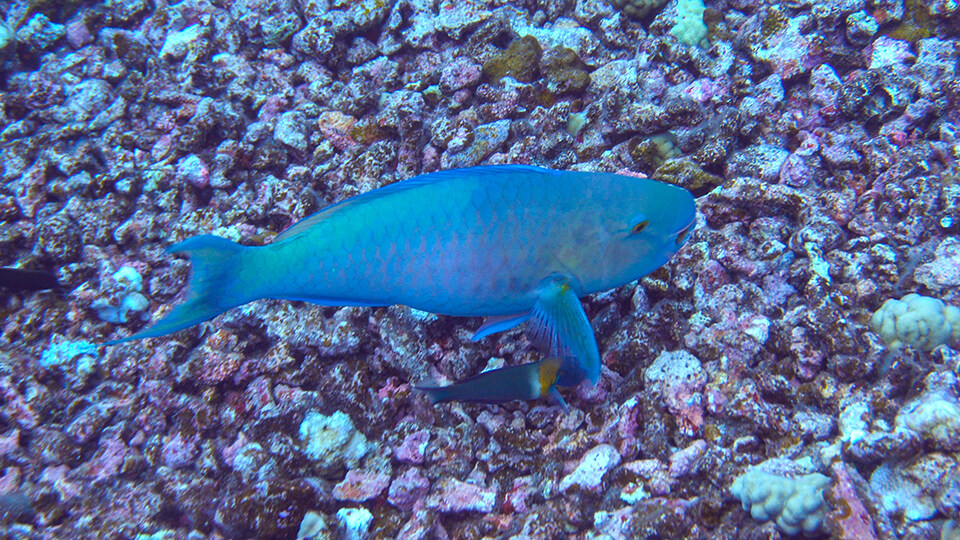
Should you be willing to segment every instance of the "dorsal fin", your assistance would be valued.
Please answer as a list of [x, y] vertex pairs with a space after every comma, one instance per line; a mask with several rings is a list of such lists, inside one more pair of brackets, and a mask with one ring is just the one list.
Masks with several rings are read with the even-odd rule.
[[294, 237], [345, 208], [411, 189], [464, 177], [466, 175], [480, 177], [508, 174], [512, 172], [543, 173], [557, 173], [561, 172], [528, 165], [490, 165], [476, 167], [446, 170], [422, 175], [398, 182], [361, 194], [349, 198], [329, 206], [313, 214], [302, 219], [281, 233], [274, 239], [274, 243], [284, 241]]

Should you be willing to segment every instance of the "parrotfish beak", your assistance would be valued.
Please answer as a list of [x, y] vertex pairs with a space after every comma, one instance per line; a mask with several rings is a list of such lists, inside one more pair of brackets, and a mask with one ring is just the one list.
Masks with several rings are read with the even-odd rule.
[[685, 243], [694, 227], [695, 220], [693, 220], [680, 230], [674, 235], [674, 243], [677, 250]]

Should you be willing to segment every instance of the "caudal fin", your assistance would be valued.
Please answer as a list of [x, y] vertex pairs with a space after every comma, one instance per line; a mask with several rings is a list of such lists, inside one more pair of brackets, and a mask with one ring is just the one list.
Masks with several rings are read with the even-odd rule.
[[413, 386], [414, 389], [426, 395], [426, 396], [432, 404], [436, 404], [454, 400], [452, 389], [453, 385], [447, 386]]
[[241, 297], [234, 285], [240, 268], [242, 255], [247, 248], [224, 238], [210, 235], [203, 235], [193, 237], [168, 248], [168, 253], [182, 253], [188, 256], [192, 264], [192, 271], [188, 282], [185, 300], [163, 318], [142, 330], [128, 337], [105, 343], [111, 345], [132, 340], [160, 336], [180, 330], [210, 319], [232, 307], [245, 303], [247, 299]]

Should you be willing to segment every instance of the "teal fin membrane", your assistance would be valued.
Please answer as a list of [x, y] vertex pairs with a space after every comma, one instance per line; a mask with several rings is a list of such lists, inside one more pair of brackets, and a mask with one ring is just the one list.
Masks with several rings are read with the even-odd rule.
[[161, 336], [189, 327], [212, 318], [232, 307], [244, 303], [247, 299], [239, 298], [230, 290], [240, 266], [242, 254], [247, 248], [224, 238], [210, 235], [203, 235], [190, 238], [167, 249], [168, 253], [184, 253], [191, 259], [192, 267], [185, 300], [163, 318], [139, 332], [127, 337], [105, 343], [105, 345], [112, 345], [138, 339]]
[[569, 408], [556, 386], [552, 386], [549, 391], [550, 395], [558, 406], [562, 409], [565, 414], [569, 415]]
[[556, 385], [566, 387], [575, 386], [584, 380], [590, 380], [594, 385], [599, 379], [601, 366], [598, 349], [593, 331], [580, 302], [568, 280], [559, 276], [554, 276], [545, 281], [541, 288], [539, 298], [532, 311], [529, 323], [528, 335], [532, 342], [545, 351], [548, 356], [566, 359], [561, 367]]

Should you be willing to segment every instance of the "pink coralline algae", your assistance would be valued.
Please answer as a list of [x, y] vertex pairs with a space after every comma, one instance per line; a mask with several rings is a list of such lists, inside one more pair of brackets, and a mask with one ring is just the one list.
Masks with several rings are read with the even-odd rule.
[[377, 498], [390, 484], [390, 479], [388, 475], [371, 471], [353, 470], [349, 470], [344, 479], [333, 488], [333, 496], [338, 500], [345, 501], [362, 502]]
[[[826, 515], [826, 527], [833, 536], [844, 538], [854, 538], [867, 540], [877, 538], [875, 526], [867, 508], [861, 499], [857, 489], [857, 484], [850, 473], [843, 464], [837, 463], [831, 467], [834, 483], [829, 491], [825, 493], [825, 498], [834, 509]], [[863, 485], [863, 480], [859, 479], [859, 485]]]
[[663, 352], [645, 372], [645, 381], [657, 390], [670, 411], [676, 416], [682, 431], [690, 435], [698, 433], [703, 425], [702, 391], [707, 381], [707, 375], [703, 370], [699, 359], [685, 351]]
[[399, 460], [414, 464], [423, 464], [425, 451], [430, 438], [430, 433], [424, 430], [420, 430], [409, 435], [405, 438], [400, 446], [396, 451], [396, 456]]
[[444, 478], [434, 485], [426, 500], [427, 507], [442, 513], [452, 513], [468, 511], [485, 512], [492, 512], [497, 498], [497, 492], [493, 489], [484, 487], [450, 478]]
[[397, 477], [390, 483], [388, 495], [388, 501], [393, 505], [402, 509], [409, 510], [428, 493], [430, 486], [430, 482], [426, 479], [418, 468], [409, 468]]
[[559, 485], [560, 490], [565, 491], [572, 487], [578, 487], [585, 490], [599, 493], [603, 486], [603, 479], [606, 473], [618, 465], [621, 460], [620, 454], [611, 445], [599, 445], [586, 452], [570, 473], [562, 479]]

